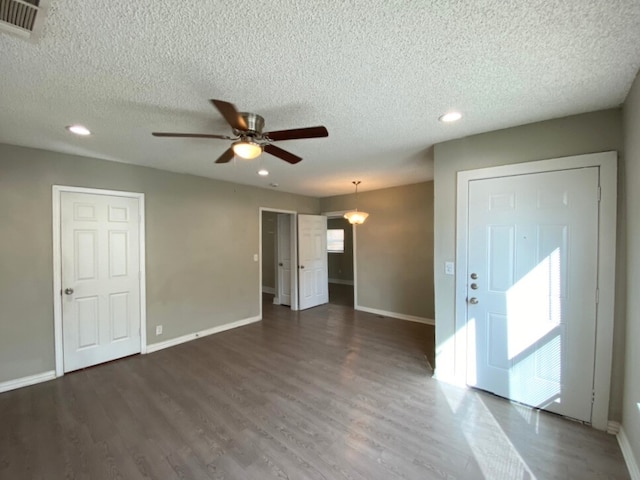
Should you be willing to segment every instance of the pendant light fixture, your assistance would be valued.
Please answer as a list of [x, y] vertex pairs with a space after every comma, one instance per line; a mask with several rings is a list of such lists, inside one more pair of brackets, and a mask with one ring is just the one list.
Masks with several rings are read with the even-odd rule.
[[360, 180], [351, 182], [355, 185], [356, 206], [355, 210], [345, 213], [344, 216], [350, 223], [358, 225], [363, 224], [366, 219], [369, 215], [367, 212], [359, 211], [357, 207], [358, 203], [358, 186], [361, 182]]

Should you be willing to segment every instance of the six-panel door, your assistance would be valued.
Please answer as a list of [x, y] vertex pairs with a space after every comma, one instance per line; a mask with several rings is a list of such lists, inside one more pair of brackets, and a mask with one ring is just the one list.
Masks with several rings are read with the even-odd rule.
[[93, 194], [62, 192], [61, 197], [61, 225], [63, 344], [65, 373], [71, 371], [137, 353], [141, 350], [140, 330], [139, 229], [138, 200], [134, 198]]

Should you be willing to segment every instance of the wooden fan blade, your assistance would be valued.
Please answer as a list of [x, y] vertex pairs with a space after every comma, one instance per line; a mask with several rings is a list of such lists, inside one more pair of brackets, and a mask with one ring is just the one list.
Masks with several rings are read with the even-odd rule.
[[217, 163], [227, 163], [233, 159], [234, 157], [234, 153], [231, 147], [230, 147], [214, 162]]
[[230, 140], [235, 138], [226, 135], [208, 134], [201, 134], [183, 133], [161, 132], [152, 132], [152, 135], [158, 137], [165, 137], [188, 138], [208, 138]]
[[233, 104], [221, 100], [211, 99], [210, 102], [214, 105], [229, 124], [233, 128], [237, 130], [247, 130], [248, 128], [245, 121], [239, 113]]
[[326, 137], [328, 136], [328, 130], [323, 126], [312, 127], [277, 131], [276, 131], [263, 134], [273, 141], [311, 138]]
[[291, 164], [295, 164], [301, 161], [302, 158], [295, 155], [272, 144], [268, 144], [263, 147], [263, 150], [270, 154], [279, 158]]

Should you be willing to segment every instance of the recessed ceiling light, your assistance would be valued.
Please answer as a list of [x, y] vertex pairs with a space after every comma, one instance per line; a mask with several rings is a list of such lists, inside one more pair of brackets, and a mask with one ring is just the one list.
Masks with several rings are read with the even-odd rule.
[[261, 176], [267, 176], [269, 175], [269, 171], [265, 169], [261, 169], [256, 173]]
[[439, 121], [446, 123], [456, 122], [462, 118], [462, 114], [458, 112], [453, 111], [445, 114], [439, 117]]
[[91, 131], [85, 127], [81, 125], [71, 125], [66, 127], [67, 130], [77, 135], [79, 135], [86, 136], [91, 134]]

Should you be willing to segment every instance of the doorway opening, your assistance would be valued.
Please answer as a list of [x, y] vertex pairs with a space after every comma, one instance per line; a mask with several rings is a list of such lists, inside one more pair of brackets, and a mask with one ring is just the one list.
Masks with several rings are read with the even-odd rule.
[[287, 306], [294, 310], [298, 310], [297, 252], [296, 231], [296, 222], [297, 212], [291, 211], [265, 208], [261, 206], [259, 215], [260, 247], [260, 272], [259, 276], [260, 312], [262, 317], [263, 304], [269, 304]]
[[333, 212], [323, 213], [327, 218], [328, 240], [327, 244], [328, 260], [328, 281], [329, 303], [354, 308], [356, 304], [356, 271], [355, 244], [356, 228], [344, 218], [344, 212]]

